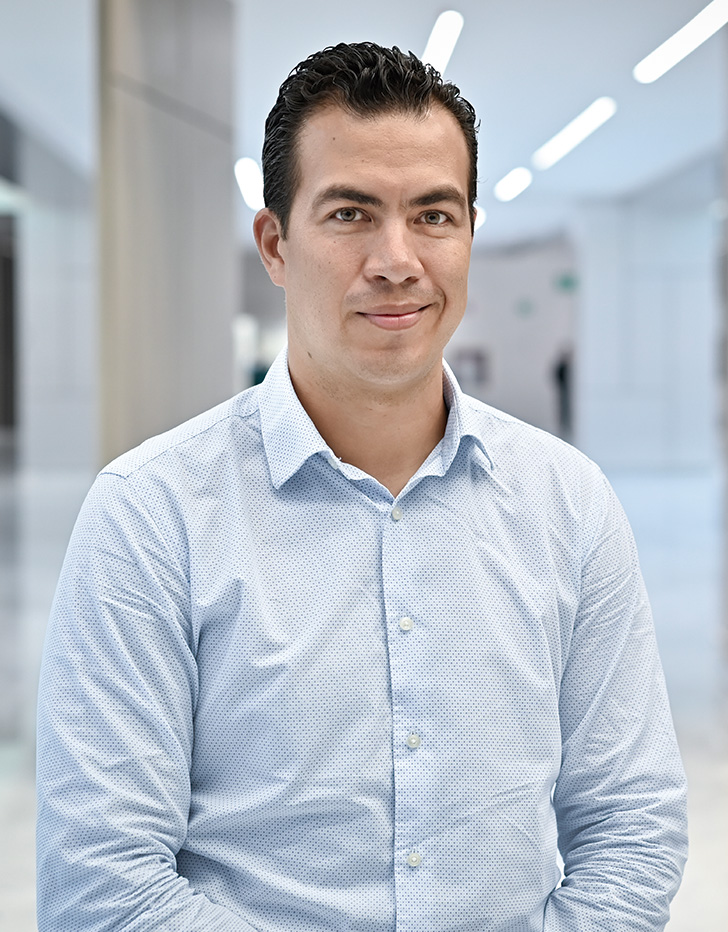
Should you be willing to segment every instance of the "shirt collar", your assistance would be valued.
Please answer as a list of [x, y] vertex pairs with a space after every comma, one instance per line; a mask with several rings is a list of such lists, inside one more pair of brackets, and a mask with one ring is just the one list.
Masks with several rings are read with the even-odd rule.
[[[258, 400], [262, 438], [273, 486], [278, 489], [290, 478], [313, 456], [324, 453], [330, 457], [334, 456], [301, 404], [291, 382], [286, 348], [276, 358], [259, 388]], [[485, 449], [476, 414], [447, 363], [443, 362], [443, 391], [449, 414], [445, 433], [442, 443], [442, 475], [450, 468], [464, 437], [471, 437], [483, 455], [477, 461], [486, 469], [492, 469], [492, 462]]]
[[463, 393], [452, 370], [447, 362], [443, 360], [443, 393], [449, 412], [445, 434], [443, 438], [443, 474], [449, 469], [457, 454], [462, 440], [467, 437], [472, 439], [480, 454], [476, 461], [487, 471], [493, 470], [493, 462], [485, 446], [483, 436], [482, 411], [479, 417], [475, 409], [476, 401]]

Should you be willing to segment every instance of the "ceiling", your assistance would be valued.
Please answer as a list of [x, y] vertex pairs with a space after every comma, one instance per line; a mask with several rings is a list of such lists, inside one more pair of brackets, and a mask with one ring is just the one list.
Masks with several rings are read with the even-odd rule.
[[[725, 28], [653, 85], [640, 85], [630, 75], [634, 65], [705, 6], [706, 0], [453, 0], [452, 6], [464, 15], [465, 25], [446, 73], [474, 105], [480, 117], [480, 202], [489, 218], [477, 235], [481, 244], [510, 242], [556, 231], [575, 202], [627, 196], [722, 149], [726, 120], [726, 56], [728, 45]], [[0, 108], [44, 137], [85, 171], [93, 171], [95, 144], [93, 73], [95, 65], [95, 2], [85, 0], [0, 0]], [[237, 0], [236, 155], [259, 157], [264, 119], [275, 99], [278, 86], [293, 65], [313, 51], [336, 42], [368, 39], [422, 53], [436, 16], [449, 5], [422, 0], [369, 0], [365, 3], [334, 3], [329, 0]], [[588, 140], [548, 171], [537, 173], [532, 186], [516, 200], [503, 205], [492, 197], [493, 184], [516, 165], [528, 165], [533, 151], [602, 94], [616, 98], [618, 113]], [[240, 207], [240, 233], [245, 241], [253, 213]]]

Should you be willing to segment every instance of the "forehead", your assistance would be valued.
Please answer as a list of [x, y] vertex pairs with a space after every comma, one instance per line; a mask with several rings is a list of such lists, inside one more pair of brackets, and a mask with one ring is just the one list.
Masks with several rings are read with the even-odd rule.
[[329, 105], [319, 109], [309, 116], [300, 129], [296, 149], [298, 184], [296, 200], [300, 195], [303, 201], [315, 197], [318, 190], [332, 184], [368, 183], [379, 188], [450, 184], [459, 188], [467, 200], [469, 169], [469, 154], [464, 134], [455, 117], [443, 106], [436, 104], [422, 114], [397, 111], [362, 117], [338, 106]]

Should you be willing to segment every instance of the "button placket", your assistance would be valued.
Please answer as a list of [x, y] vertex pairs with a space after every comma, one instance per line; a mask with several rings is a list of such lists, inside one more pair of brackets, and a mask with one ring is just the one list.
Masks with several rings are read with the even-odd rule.
[[402, 504], [390, 501], [388, 518], [385, 510], [382, 531], [382, 566], [392, 691], [392, 721], [395, 808], [394, 825], [394, 846], [397, 853], [396, 877], [403, 885], [397, 896], [398, 906], [404, 906], [425, 876], [416, 869], [423, 865], [423, 854], [416, 850], [426, 830], [420, 799], [422, 791], [422, 766], [428, 766], [418, 727], [420, 723], [412, 685], [416, 681], [423, 645], [412, 631], [420, 623], [417, 601], [416, 571], [409, 557], [412, 548], [411, 535], [416, 535], [418, 522], [415, 508], [405, 516]]

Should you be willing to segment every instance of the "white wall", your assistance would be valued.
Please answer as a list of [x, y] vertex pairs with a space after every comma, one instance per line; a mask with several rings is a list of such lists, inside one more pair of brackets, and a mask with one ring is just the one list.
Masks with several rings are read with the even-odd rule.
[[[559, 238], [489, 252], [474, 250], [471, 264], [468, 307], [464, 321], [446, 349], [445, 356], [452, 366], [464, 390], [509, 413], [554, 433], [559, 433], [557, 390], [553, 370], [559, 358], [573, 348], [576, 295], [573, 286], [578, 285], [573, 251], [565, 239]], [[486, 361], [486, 377], [482, 382], [477, 380], [472, 361], [473, 351], [483, 353]]]
[[[577, 444], [605, 467], [693, 468], [712, 465], [718, 458], [719, 388], [718, 378], [720, 305], [718, 278], [719, 226], [710, 210], [710, 163], [687, 171], [630, 199], [610, 204], [584, 205], [575, 215], [573, 229], [582, 282], [578, 322], [577, 415]], [[689, 196], [691, 174], [696, 196]]]

